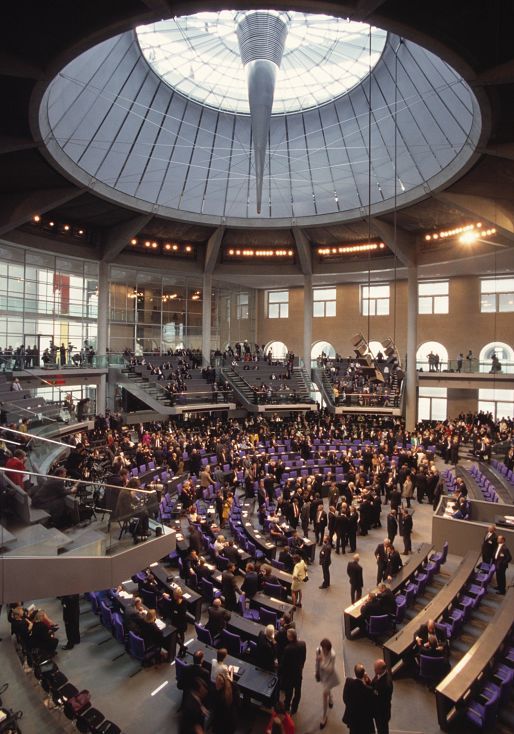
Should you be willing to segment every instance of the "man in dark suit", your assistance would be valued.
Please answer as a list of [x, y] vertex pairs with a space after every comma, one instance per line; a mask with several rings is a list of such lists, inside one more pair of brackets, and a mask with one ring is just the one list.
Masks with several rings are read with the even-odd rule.
[[498, 543], [498, 537], [496, 533], [495, 525], [490, 525], [482, 543], [482, 561], [485, 563], [490, 563], [494, 560], [497, 547]]
[[385, 578], [392, 579], [403, 567], [403, 562], [399, 553], [394, 547], [393, 545], [390, 545], [388, 549], [387, 556], [387, 563], [385, 573]]
[[359, 562], [360, 559], [359, 554], [355, 554], [352, 561], [347, 564], [347, 572], [350, 582], [351, 598], [352, 604], [360, 599], [362, 595], [363, 581], [363, 569]]
[[183, 692], [182, 705], [184, 704], [187, 696], [193, 686], [195, 679], [199, 679], [202, 680], [206, 687], [210, 688], [210, 675], [208, 670], [203, 666], [204, 654], [203, 650], [197, 650], [193, 655], [193, 662], [191, 665], [187, 665], [184, 671], [182, 681], [182, 688]]
[[388, 561], [388, 549], [391, 544], [387, 537], [383, 542], [384, 543], [378, 545], [375, 550], [374, 554], [376, 559], [377, 565], [377, 584], [381, 582], [386, 576], [386, 573]]
[[316, 541], [321, 547], [324, 535], [328, 520], [326, 511], [325, 513], [322, 503], [316, 509], [316, 513], [314, 521], [314, 528]]
[[351, 553], [355, 553], [356, 549], [356, 539], [358, 526], [358, 522], [359, 518], [356, 510], [353, 506], [348, 517], [348, 541]]
[[285, 695], [284, 703], [286, 711], [290, 710], [292, 714], [296, 713], [300, 702], [303, 671], [306, 658], [306, 643], [298, 640], [296, 629], [290, 628], [287, 631], [287, 643], [283, 651], [280, 669], [280, 685]]
[[246, 566], [246, 573], [245, 578], [241, 587], [241, 591], [244, 593], [247, 598], [251, 598], [258, 592], [259, 588], [259, 579], [253, 563], [249, 562]]
[[340, 553], [341, 548], [344, 555], [346, 551], [346, 545], [348, 541], [348, 519], [345, 513], [340, 510], [335, 519], [336, 547], [336, 554]]
[[394, 544], [394, 540], [398, 531], [398, 527], [397, 514], [396, 510], [391, 510], [387, 517], [387, 533], [389, 541]]
[[234, 546], [234, 542], [231, 538], [227, 543], [223, 550], [222, 555], [237, 566], [240, 558], [237, 548]]
[[374, 718], [376, 726], [377, 734], [389, 734], [389, 721], [391, 717], [391, 702], [393, 691], [393, 681], [384, 660], [378, 658], [374, 664], [375, 675], [371, 683], [373, 689], [375, 694], [374, 703]]
[[396, 616], [396, 603], [394, 594], [391, 589], [387, 587], [385, 583], [381, 582], [378, 586], [378, 591], [377, 598], [379, 601], [382, 609], [381, 614], [388, 614], [394, 617]]
[[357, 664], [354, 669], [355, 677], [346, 679], [343, 691], [343, 701], [346, 707], [344, 712], [343, 721], [349, 728], [350, 734], [374, 734], [375, 730], [374, 721], [374, 713], [375, 695], [371, 685], [371, 681], [362, 664]]
[[220, 598], [215, 598], [212, 604], [208, 609], [208, 620], [206, 624], [206, 627], [210, 632], [213, 639], [221, 634], [222, 630], [225, 629], [227, 622], [230, 620], [231, 616], [230, 612], [223, 608], [222, 603]]
[[329, 536], [325, 534], [322, 547], [321, 547], [319, 555], [319, 562], [321, 566], [323, 574], [323, 584], [318, 588], [323, 589], [330, 587], [330, 576], [331, 554], [332, 547], [331, 545]]
[[507, 568], [512, 559], [511, 553], [505, 544], [505, 536], [498, 536], [498, 544], [494, 555], [494, 559], [496, 571], [497, 587], [497, 593], [503, 595], [506, 593], [506, 574]]
[[403, 554], [407, 555], [411, 552], [412, 548], [412, 544], [411, 539], [413, 528], [413, 521], [412, 516], [406, 508], [402, 509], [401, 522], [401, 534], [403, 538], [404, 546], [404, 550]]
[[229, 563], [227, 569], [222, 574], [222, 593], [225, 599], [226, 608], [233, 611], [237, 610], [237, 597], [236, 592], [240, 592], [235, 578], [235, 566], [233, 563]]

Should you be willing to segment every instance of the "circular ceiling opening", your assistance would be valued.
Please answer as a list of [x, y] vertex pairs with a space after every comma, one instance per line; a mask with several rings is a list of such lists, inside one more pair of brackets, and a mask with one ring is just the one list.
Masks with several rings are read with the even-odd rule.
[[[219, 12], [204, 12], [137, 27], [136, 32], [143, 55], [156, 74], [174, 89], [195, 101], [225, 111], [246, 114], [250, 112], [247, 93], [245, 69], [241, 60], [236, 29], [244, 13], [226, 10]], [[304, 110], [323, 104], [345, 93], [365, 78], [380, 59], [387, 39], [386, 31], [362, 23], [320, 14], [288, 12], [278, 14], [287, 26], [287, 37], [274, 95], [273, 114], [281, 114]]]

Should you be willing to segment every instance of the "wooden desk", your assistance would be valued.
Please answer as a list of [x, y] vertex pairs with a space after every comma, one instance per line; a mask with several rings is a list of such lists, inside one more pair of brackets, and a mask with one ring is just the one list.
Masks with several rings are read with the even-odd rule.
[[447, 730], [449, 725], [459, 713], [459, 709], [473, 693], [473, 689], [481, 680], [483, 673], [504, 643], [509, 638], [514, 626], [514, 589], [510, 588], [493, 618], [479, 638], [446, 677], [439, 684], [436, 689], [436, 700], [438, 721], [439, 725], [443, 730]]
[[264, 607], [272, 611], [276, 612], [279, 618], [286, 613], [290, 614], [291, 618], [293, 618], [294, 612], [294, 606], [287, 602], [269, 596], [261, 592], [257, 592], [249, 601], [251, 608], [257, 608]]
[[455, 574], [437, 595], [427, 604], [423, 610], [396, 634], [389, 639], [383, 646], [383, 657], [390, 671], [395, 672], [400, 668], [412, 647], [415, 634], [421, 625], [427, 623], [430, 618], [437, 621], [453, 601], [472, 575], [482, 555], [474, 551], [468, 551], [461, 562]]
[[[393, 579], [389, 587], [395, 594], [407, 584], [418, 570], [423, 567], [433, 549], [433, 545], [428, 543], [423, 543], [420, 547], [417, 553], [410, 556], [398, 574]], [[344, 610], [344, 634], [347, 639], [352, 639], [352, 637], [362, 626], [362, 617], [361, 613], [362, 607], [366, 601], [366, 596], [365, 596]], [[377, 593], [377, 587], [373, 591]]]
[[[225, 659], [225, 664], [240, 668], [238, 673], [234, 676], [239, 688], [245, 697], [255, 699], [260, 703], [270, 707], [274, 704], [278, 690], [278, 675], [262, 669], [244, 660], [227, 655]], [[198, 649], [204, 651], [204, 665], [210, 671], [212, 664], [212, 660], [216, 658], [217, 652], [216, 648], [207, 645], [197, 640], [193, 640], [187, 647], [187, 653], [192, 656]]]

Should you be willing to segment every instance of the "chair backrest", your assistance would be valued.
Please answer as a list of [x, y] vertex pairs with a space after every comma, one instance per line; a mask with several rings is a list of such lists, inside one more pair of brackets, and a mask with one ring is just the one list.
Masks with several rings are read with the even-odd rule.
[[263, 592], [269, 596], [277, 598], [282, 599], [284, 595], [284, 587], [280, 584], [276, 584], [265, 582], [263, 588]]
[[150, 609], [156, 609], [157, 605], [157, 593], [143, 589], [141, 589], [140, 594], [142, 600], [145, 606]]
[[210, 631], [201, 625], [195, 622], [195, 628], [197, 635], [197, 639], [201, 642], [208, 645], [213, 646], [213, 642], [212, 637]]
[[284, 571], [285, 569], [285, 564], [281, 562], [274, 559], [271, 559], [271, 566], [276, 569]]
[[183, 689], [183, 685], [185, 676], [185, 672], [188, 665], [181, 659], [176, 657], [175, 660], [176, 682], [177, 688]]
[[100, 616], [102, 624], [107, 629], [112, 632], [113, 628], [112, 612], [109, 606], [102, 600], [100, 603]]
[[123, 621], [119, 613], [112, 613], [113, 628], [114, 636], [116, 640], [122, 644], [126, 643], [125, 642], [125, 631]]
[[138, 660], [143, 661], [145, 656], [145, 646], [143, 638], [130, 631], [128, 637], [128, 643], [129, 651], [130, 655]]
[[277, 621], [277, 613], [262, 606], [259, 610], [259, 617], [261, 624], [266, 625], [272, 624], [276, 629]]
[[419, 673], [420, 677], [429, 680], [437, 680], [445, 674], [448, 667], [448, 663], [445, 657], [441, 656], [431, 657], [433, 656], [419, 655], [419, 666], [420, 664]]
[[100, 611], [98, 593], [96, 592], [89, 592], [89, 599], [91, 606], [92, 611], [96, 614], [99, 614]]
[[368, 633], [371, 635], [380, 635], [390, 631], [392, 627], [392, 620], [390, 615], [386, 614], [382, 615], [370, 616], [368, 624]]
[[217, 559], [217, 566], [219, 570], [223, 571], [227, 569], [230, 560], [220, 554]]
[[202, 596], [208, 603], [212, 603], [214, 596], [214, 587], [213, 583], [204, 578], [201, 578], [200, 583], [200, 592]]
[[239, 635], [230, 632], [224, 629], [221, 633], [220, 643], [222, 647], [225, 647], [230, 655], [237, 657], [239, 657], [241, 653], [241, 639]]
[[448, 545], [449, 547], [448, 541], [445, 541], [443, 545], [442, 553], [441, 564], [444, 564], [446, 561], [448, 553]]

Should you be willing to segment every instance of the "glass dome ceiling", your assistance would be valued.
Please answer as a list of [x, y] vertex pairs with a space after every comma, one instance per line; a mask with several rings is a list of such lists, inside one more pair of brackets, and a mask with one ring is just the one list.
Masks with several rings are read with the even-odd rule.
[[[136, 31], [142, 53], [156, 74], [172, 87], [191, 99], [217, 109], [238, 113], [249, 113], [246, 77], [239, 51], [236, 27], [244, 13], [226, 10], [219, 12], [204, 12], [138, 27]], [[386, 31], [371, 27], [366, 24], [328, 16], [296, 12], [278, 13], [289, 29], [274, 96], [273, 114], [283, 114], [308, 109], [325, 103], [345, 93], [365, 78], [381, 57], [387, 38]]]

